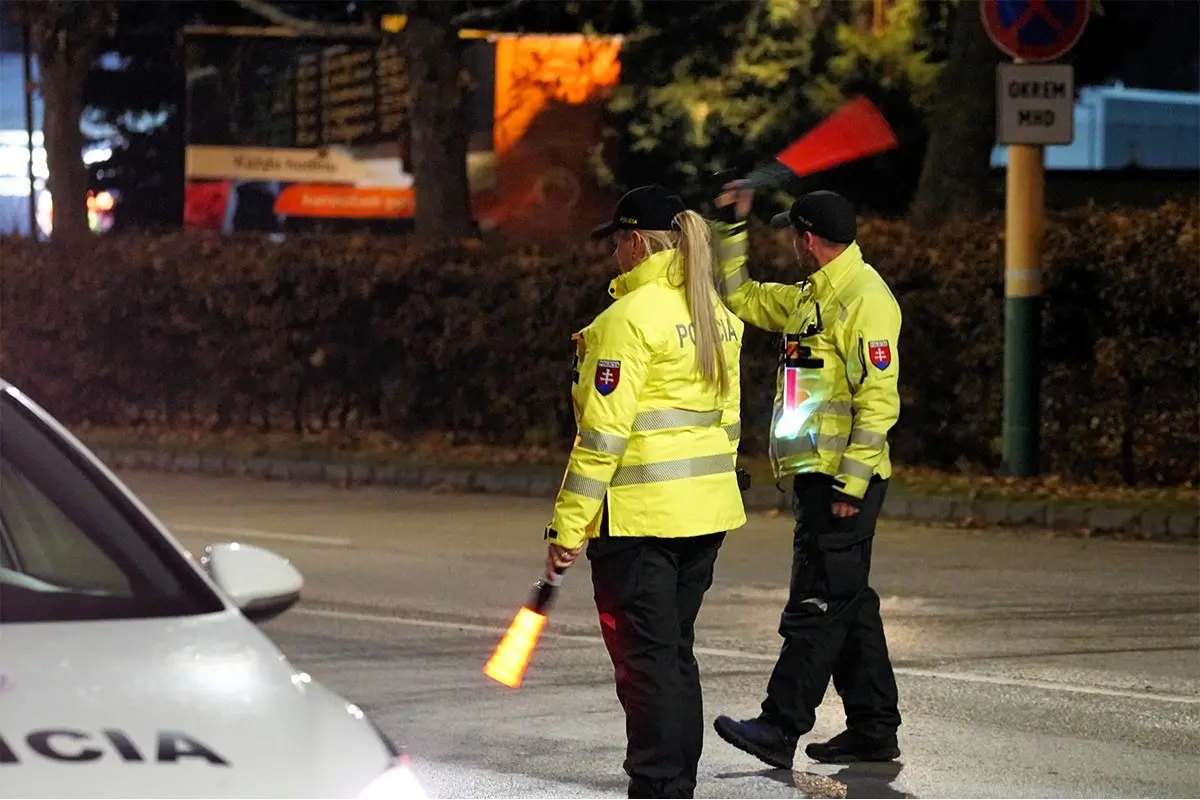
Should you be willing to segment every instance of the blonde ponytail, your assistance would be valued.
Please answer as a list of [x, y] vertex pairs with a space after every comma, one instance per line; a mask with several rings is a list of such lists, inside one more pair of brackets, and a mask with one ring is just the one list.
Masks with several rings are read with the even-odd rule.
[[730, 389], [723, 343], [724, 337], [719, 333], [716, 313], [719, 297], [716, 287], [711, 229], [702, 216], [691, 210], [686, 210], [675, 216], [674, 221], [679, 230], [678, 252], [683, 262], [685, 293], [695, 332], [696, 356], [701, 375], [716, 391], [723, 398]]
[[677, 250], [672, 265], [682, 271], [686, 298], [694, 329], [697, 361], [702, 376], [721, 398], [729, 392], [729, 379], [723, 344], [724, 337], [720, 332], [716, 312], [716, 305], [723, 305], [718, 292], [711, 229], [703, 217], [691, 210], [685, 210], [676, 215], [673, 220], [678, 232], [639, 230], [639, 234], [645, 243], [647, 256], [665, 250]]

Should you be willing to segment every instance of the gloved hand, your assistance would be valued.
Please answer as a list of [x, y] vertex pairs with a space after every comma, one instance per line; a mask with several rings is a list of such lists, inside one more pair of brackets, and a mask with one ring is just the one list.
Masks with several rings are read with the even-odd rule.
[[736, 171], [730, 169], [714, 173], [710, 178], [707, 193], [713, 198], [712, 205], [712, 218], [728, 225], [735, 223], [739, 220], [736, 203], [728, 202], [721, 204], [728, 191], [727, 186], [738, 177]]
[[715, 199], [714, 203], [720, 211], [722, 221], [731, 224], [745, 219], [749, 214], [753, 202], [754, 190], [745, 179], [737, 179], [728, 182], [723, 186]]
[[736, 473], [739, 489], [740, 491], [745, 492], [750, 488], [752, 481], [750, 473], [744, 469], [740, 468], [736, 468]]

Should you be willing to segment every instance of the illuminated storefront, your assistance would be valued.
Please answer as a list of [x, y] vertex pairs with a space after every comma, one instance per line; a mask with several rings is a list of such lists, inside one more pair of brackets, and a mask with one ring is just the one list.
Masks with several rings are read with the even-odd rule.
[[[419, 189], [413, 177], [410, 148], [408, 75], [396, 44], [306, 42], [287, 37], [245, 36], [202, 31], [189, 40], [186, 163], [187, 191], [184, 216], [185, 228], [279, 233], [360, 228], [385, 234], [411, 231]], [[621, 38], [574, 35], [516, 35], [464, 30], [464, 68], [473, 78], [465, 103], [469, 129], [467, 172], [474, 216], [482, 230], [503, 229], [518, 235], [579, 237], [580, 219], [606, 213], [613, 199], [595, 184], [588, 161], [591, 147], [600, 138], [605, 94], [619, 81]], [[394, 29], [394, 17], [384, 27]]]

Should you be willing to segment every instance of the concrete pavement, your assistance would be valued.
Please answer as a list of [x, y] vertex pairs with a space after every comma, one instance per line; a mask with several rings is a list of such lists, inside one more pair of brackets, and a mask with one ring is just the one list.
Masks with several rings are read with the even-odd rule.
[[[1196, 545], [1073, 539], [1036, 531], [959, 531], [891, 522], [880, 525], [874, 571], [901, 690], [901, 760], [897, 764], [844, 768], [810, 766], [801, 752], [795, 774], [773, 771], [722, 743], [709, 731], [698, 797], [870, 797], [1193, 797], [1200, 794], [1200, 600]], [[302, 605], [265, 627], [297, 665], [366, 708], [386, 731], [409, 745], [423, 777], [438, 796], [493, 797], [623, 796], [623, 719], [611, 685], [611, 669], [596, 630], [585, 561], [571, 573], [524, 687], [515, 693], [487, 681], [480, 669], [540, 568], [548, 501], [476, 495], [437, 495], [382, 488], [344, 489], [240, 479], [140, 473], [122, 476], [191, 549], [216, 540], [240, 539], [271, 548], [292, 559], [309, 580]], [[698, 625], [708, 716], [754, 714], [779, 643], [775, 630], [786, 591], [791, 522], [753, 515], [749, 525], [730, 535]], [[810, 740], [834, 735], [842, 726], [840, 702], [831, 691]]]

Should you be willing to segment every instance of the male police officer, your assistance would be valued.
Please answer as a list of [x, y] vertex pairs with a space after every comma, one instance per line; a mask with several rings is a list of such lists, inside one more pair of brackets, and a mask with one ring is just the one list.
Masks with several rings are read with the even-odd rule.
[[[807, 756], [822, 762], [887, 761], [899, 757], [896, 733], [900, 723], [896, 684], [886, 645], [878, 594], [868, 585], [872, 540], [891, 471], [887, 435], [899, 416], [897, 344], [901, 325], [901, 310], [883, 279], [864, 259], [856, 240], [856, 218], [850, 202], [831, 191], [810, 192], [771, 220], [772, 228], [787, 229], [802, 267], [815, 272], [799, 285], [757, 283], [746, 272], [746, 223], [718, 224], [723, 234], [720, 250], [726, 304], [745, 322], [783, 335], [769, 450], [777, 479], [793, 476], [795, 524], [791, 585], [779, 630], [783, 643], [759, 717], [739, 722], [723, 715], [714, 722], [717, 733], [728, 742], [774, 767], [791, 768], [798, 738], [811, 730], [831, 676], [844, 705], [848, 729], [827, 742], [807, 745]], [[722, 207], [736, 200], [739, 219], [749, 208], [750, 193], [736, 183], [717, 201]]]

